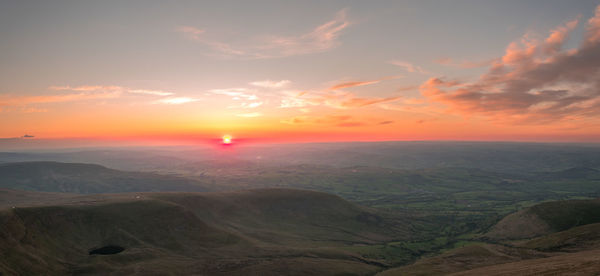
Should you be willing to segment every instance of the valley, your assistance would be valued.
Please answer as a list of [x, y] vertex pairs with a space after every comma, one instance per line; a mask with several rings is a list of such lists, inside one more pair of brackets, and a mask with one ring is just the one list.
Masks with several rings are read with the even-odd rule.
[[[24, 154], [0, 154], [6, 158], [0, 164], [0, 205], [2, 216], [2, 271], [8, 274], [37, 274], [48, 269], [50, 274], [146, 274], [150, 272], [184, 274], [207, 273], [214, 275], [309, 275], [444, 275], [450, 273], [475, 273], [482, 267], [493, 266], [503, 273], [531, 262], [540, 264], [547, 259], [577, 259], [570, 254], [596, 253], [600, 218], [597, 199], [600, 192], [600, 171], [575, 161], [549, 171], [542, 161], [538, 170], [529, 171], [447, 166], [409, 169], [401, 167], [341, 166], [244, 159], [245, 154], [230, 153], [213, 160], [188, 159], [178, 151], [145, 151], [145, 158], [153, 163], [147, 167], [130, 153], [102, 152], [68, 153], [69, 159], [120, 159], [119, 169], [87, 163], [67, 163], [60, 161], [33, 161], [45, 155], [62, 161], [64, 153]], [[90, 252], [117, 252], [109, 254]]]

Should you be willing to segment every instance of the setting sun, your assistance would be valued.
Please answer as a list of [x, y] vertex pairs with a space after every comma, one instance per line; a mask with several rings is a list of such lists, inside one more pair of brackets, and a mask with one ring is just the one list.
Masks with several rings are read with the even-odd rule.
[[437, 0], [362, 1], [358, 0], [179, 1], [175, 0], [31, 1], [0, 0], [0, 227], [0, 275], [129, 274], [134, 270], [149, 274], [202, 275], [454, 275], [600, 275], [600, 8], [600, 0], [557, 1]]
[[232, 142], [232, 137], [229, 135], [224, 135], [222, 138], [223, 144], [231, 144]]

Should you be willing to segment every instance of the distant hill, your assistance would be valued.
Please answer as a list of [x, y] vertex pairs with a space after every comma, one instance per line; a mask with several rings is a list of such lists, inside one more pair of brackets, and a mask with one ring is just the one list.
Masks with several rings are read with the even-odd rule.
[[[58, 275], [84, 273], [91, 274], [136, 274], [140, 275], [161, 273], [223, 275], [371, 275], [387, 265], [342, 249], [349, 246], [412, 238], [407, 217], [394, 217], [350, 203], [336, 196], [317, 192], [288, 189], [259, 189], [246, 191], [217, 193], [145, 193], [102, 195], [65, 195], [52, 199], [50, 206], [23, 200], [14, 207], [0, 209], [0, 271], [9, 274], [45, 274]], [[90, 255], [92, 252], [117, 252], [121, 253], [105, 255]], [[38, 197], [35, 193], [30, 192], [20, 195], [24, 197]]]
[[151, 147], [95, 148], [83, 150], [70, 150], [37, 152], [33, 151], [21, 152], [0, 152], [0, 162], [9, 162], [43, 160], [99, 164], [118, 169], [131, 170], [147, 170], [164, 169], [175, 170], [181, 167], [188, 166], [190, 162], [219, 160], [229, 162], [237, 160], [243, 160], [262, 165], [299, 164], [324, 165], [338, 167], [362, 166], [405, 169], [442, 168], [453, 167], [478, 168], [488, 171], [513, 172], [545, 172], [563, 170], [575, 167], [600, 168], [600, 148], [599, 144], [481, 142], [436, 141], [391, 141], [387, 142], [353, 142], [290, 144], [236, 145], [235, 151], [218, 151], [205, 147]]
[[486, 235], [493, 239], [503, 239], [512, 240], [529, 238], [566, 230], [578, 226], [600, 222], [600, 199], [594, 200], [572, 200], [545, 202], [520, 211], [507, 216], [495, 225]]
[[199, 181], [179, 177], [140, 172], [128, 172], [110, 169], [99, 165], [75, 163], [66, 163], [43, 161], [37, 162], [25, 162], [0, 164], [0, 188], [34, 191], [75, 193], [85, 194], [100, 193], [143, 192], [166, 191], [183, 191], [198, 192], [210, 190], [209, 186]]
[[574, 167], [569, 169], [563, 170], [556, 172], [552, 172], [539, 175], [548, 180], [600, 180], [600, 170], [595, 169], [586, 167]]

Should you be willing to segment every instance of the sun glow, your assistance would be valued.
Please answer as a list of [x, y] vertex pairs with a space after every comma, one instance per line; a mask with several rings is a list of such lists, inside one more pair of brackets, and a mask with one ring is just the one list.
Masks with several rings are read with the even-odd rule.
[[224, 135], [222, 138], [223, 144], [231, 144], [232, 142], [232, 137], [229, 135]]

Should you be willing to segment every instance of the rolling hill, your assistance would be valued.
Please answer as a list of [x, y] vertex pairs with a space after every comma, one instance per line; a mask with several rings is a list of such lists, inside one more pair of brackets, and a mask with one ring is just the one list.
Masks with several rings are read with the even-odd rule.
[[412, 264], [386, 270], [377, 274], [382, 276], [401, 275], [598, 275], [600, 271], [600, 217], [599, 213], [600, 199], [594, 200], [571, 200], [547, 202], [535, 205], [507, 216], [495, 225], [487, 234], [463, 244], [458, 243], [456, 247], [436, 256], [424, 257]]
[[578, 251], [596, 249], [600, 248], [600, 223], [592, 223], [594, 224], [589, 224], [572, 228], [564, 231], [554, 233], [530, 240], [519, 245], [521, 246], [538, 250], [543, 251], [577, 252]]
[[600, 199], [592, 200], [575, 200], [555, 201], [542, 203], [509, 215], [504, 218], [495, 225], [486, 235], [488, 238], [499, 240], [513, 240], [531, 238], [552, 233], [566, 230], [578, 226], [600, 222]]
[[[144, 275], [158, 273], [228, 275], [278, 275], [284, 272], [289, 275], [317, 274], [322, 275], [368, 275], [389, 266], [380, 260], [369, 259], [343, 248], [355, 245], [375, 244], [393, 240], [413, 238], [415, 234], [407, 224], [408, 217], [395, 217], [350, 203], [336, 196], [317, 192], [288, 189], [260, 189], [244, 191], [217, 193], [140, 193], [77, 195], [64, 195], [56, 198], [46, 205], [25, 200], [0, 210], [0, 270], [6, 274], [104, 274], [108, 273]], [[26, 192], [21, 197], [38, 197], [33, 192]], [[118, 254], [102, 255], [97, 252]]]
[[200, 192], [210, 190], [209, 186], [199, 180], [193, 180], [185, 178], [144, 172], [128, 172], [110, 169], [99, 165], [76, 163], [66, 163], [43, 161], [37, 162], [25, 162], [0, 164], [0, 188], [34, 191], [76, 193], [87, 194], [100, 193], [140, 192], [179, 191]]

